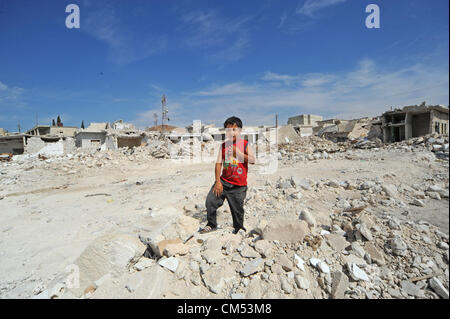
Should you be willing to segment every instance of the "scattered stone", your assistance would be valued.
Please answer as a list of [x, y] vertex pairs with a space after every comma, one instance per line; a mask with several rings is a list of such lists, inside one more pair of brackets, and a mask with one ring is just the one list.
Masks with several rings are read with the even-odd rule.
[[280, 217], [272, 220], [262, 229], [262, 238], [266, 240], [277, 240], [284, 243], [299, 243], [303, 242], [305, 236], [310, 233], [307, 222], [300, 220], [292, 220], [288, 218], [284, 217]]
[[174, 257], [170, 257], [168, 258], [164, 258], [158, 261], [158, 264], [163, 267], [168, 269], [173, 272], [174, 272], [177, 270], [179, 263], [178, 259]]
[[351, 278], [357, 281], [361, 280], [366, 281], [370, 281], [370, 280], [366, 273], [355, 264], [348, 264], [349, 271]]
[[382, 266], [386, 264], [385, 260], [384, 255], [372, 242], [367, 242], [365, 245], [365, 249], [367, 253], [370, 257], [372, 261], [376, 263], [377, 265]]
[[309, 289], [310, 285], [308, 280], [305, 278], [299, 275], [295, 275], [294, 279], [296, 284], [299, 289], [303, 289], [305, 290]]
[[252, 274], [263, 270], [264, 264], [264, 262], [262, 258], [256, 258], [256, 259], [246, 262], [243, 268], [240, 272], [244, 277], [249, 276]]
[[350, 244], [343, 236], [336, 234], [330, 234], [325, 236], [326, 240], [327, 238], [327, 242], [335, 251], [340, 252], [344, 249], [350, 245]]
[[316, 222], [314, 218], [310, 212], [306, 209], [303, 209], [300, 213], [299, 218], [307, 222], [308, 226], [313, 227], [315, 227], [316, 223]]
[[449, 293], [448, 291], [443, 285], [438, 278], [434, 277], [433, 277], [429, 280], [429, 284], [432, 289], [442, 298], [445, 299], [449, 299]]
[[305, 271], [304, 264], [305, 263], [303, 259], [297, 255], [295, 254], [294, 253], [294, 257], [296, 264], [296, 265], [300, 270]]
[[397, 256], [405, 256], [408, 248], [406, 243], [404, 242], [400, 236], [395, 236], [391, 239], [390, 244], [392, 251], [392, 253]]
[[331, 297], [334, 299], [344, 299], [344, 295], [346, 290], [347, 290], [349, 284], [349, 280], [347, 276], [341, 271], [336, 271], [332, 273]]

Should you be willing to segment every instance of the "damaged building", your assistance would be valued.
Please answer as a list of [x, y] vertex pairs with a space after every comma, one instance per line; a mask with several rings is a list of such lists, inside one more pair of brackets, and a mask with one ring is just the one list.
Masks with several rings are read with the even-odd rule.
[[319, 115], [305, 114], [301, 114], [301, 115], [293, 117], [288, 118], [288, 122], [287, 123], [288, 125], [292, 125], [297, 132], [301, 137], [309, 136], [315, 133], [314, 130], [319, 124], [318, 123], [323, 120], [323, 117]]
[[444, 134], [448, 134], [448, 122], [449, 108], [441, 105], [431, 106], [425, 106], [425, 102], [420, 105], [406, 106], [401, 109], [397, 109], [383, 113], [381, 117], [383, 134], [383, 140], [385, 143], [402, 141], [410, 138], [422, 136], [433, 133]]

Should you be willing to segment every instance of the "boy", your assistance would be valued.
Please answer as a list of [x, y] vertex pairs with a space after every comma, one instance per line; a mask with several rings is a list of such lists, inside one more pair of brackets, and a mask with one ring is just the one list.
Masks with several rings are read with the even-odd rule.
[[226, 141], [221, 145], [215, 167], [215, 183], [211, 188], [206, 200], [207, 216], [208, 223], [199, 233], [206, 233], [217, 229], [216, 213], [217, 209], [222, 206], [225, 199], [227, 199], [232, 214], [234, 233], [235, 234], [241, 229], [246, 230], [243, 225], [244, 211], [243, 205], [247, 190], [247, 179], [248, 163], [254, 164], [255, 160], [254, 153], [246, 140], [240, 138], [240, 133], [242, 129], [242, 122], [239, 118], [232, 116], [225, 121], [224, 126], [226, 133]]

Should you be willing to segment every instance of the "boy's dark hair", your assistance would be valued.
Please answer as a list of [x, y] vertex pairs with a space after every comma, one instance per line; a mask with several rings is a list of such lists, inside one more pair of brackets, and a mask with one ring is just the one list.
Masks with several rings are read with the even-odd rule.
[[242, 121], [237, 117], [233, 116], [229, 118], [224, 122], [224, 127], [225, 129], [228, 125], [232, 125], [235, 124], [240, 128], [242, 128]]

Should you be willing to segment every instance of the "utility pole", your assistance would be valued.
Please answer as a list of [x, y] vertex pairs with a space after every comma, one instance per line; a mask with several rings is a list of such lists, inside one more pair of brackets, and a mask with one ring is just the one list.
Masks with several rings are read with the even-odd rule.
[[167, 119], [168, 108], [166, 106], [166, 98], [165, 94], [163, 94], [161, 102], [162, 102], [162, 128], [161, 133], [162, 131], [162, 136], [164, 135], [165, 131], [164, 125], [165, 119]]
[[276, 143], [278, 143], [278, 114], [276, 114], [276, 124], [275, 122], [276, 126]]

